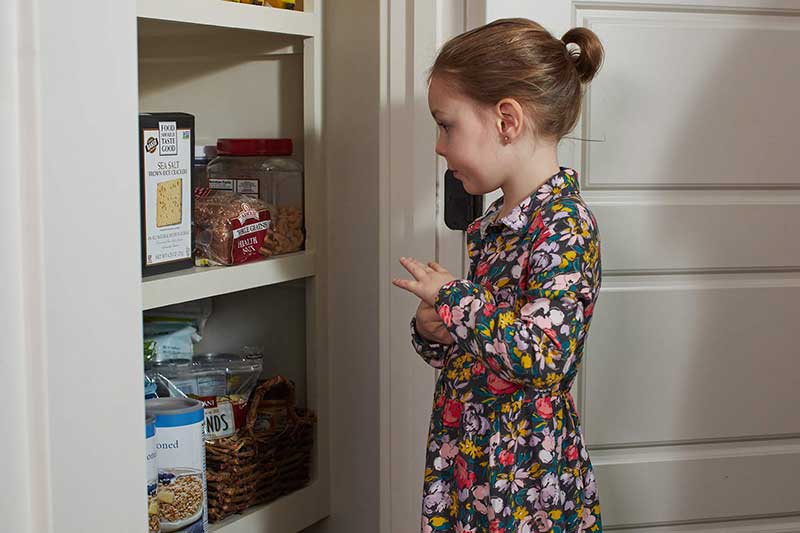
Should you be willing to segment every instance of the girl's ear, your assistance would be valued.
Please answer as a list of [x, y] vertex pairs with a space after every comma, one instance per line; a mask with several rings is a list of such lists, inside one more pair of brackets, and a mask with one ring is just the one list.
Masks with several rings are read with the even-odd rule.
[[497, 103], [495, 107], [496, 115], [496, 125], [501, 144], [510, 144], [524, 133], [525, 127], [525, 117], [523, 109], [517, 100], [510, 98], [504, 98]]

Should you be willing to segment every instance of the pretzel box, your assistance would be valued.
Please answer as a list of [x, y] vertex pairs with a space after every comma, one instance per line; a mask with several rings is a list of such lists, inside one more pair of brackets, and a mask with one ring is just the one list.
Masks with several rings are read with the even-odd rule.
[[192, 187], [192, 174], [195, 137], [194, 115], [182, 113], [148, 113], [140, 115], [139, 121], [142, 251], [142, 268], [143, 276], [190, 268], [194, 265], [194, 249], [192, 225], [193, 202]]

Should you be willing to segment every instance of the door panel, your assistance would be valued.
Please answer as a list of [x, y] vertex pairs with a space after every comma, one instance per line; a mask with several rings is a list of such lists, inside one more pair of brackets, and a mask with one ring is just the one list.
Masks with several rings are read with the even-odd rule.
[[[712, 520], [723, 520], [729, 517], [791, 513], [800, 513], [800, 501], [796, 496], [796, 473], [800, 468], [800, 446], [773, 444], [768, 446], [719, 446], [706, 450], [695, 447], [673, 447], [671, 452], [666, 453], [658, 449], [632, 456], [628, 451], [606, 456], [602, 453], [596, 453], [594, 459], [602, 473], [601, 505], [607, 517], [624, 517], [631, 524], [671, 523]], [[768, 485], [774, 489], [763, 490]]]
[[731, 193], [704, 191], [681, 194], [655, 193], [624, 194], [620, 193], [585, 194], [600, 223], [604, 272], [682, 271], [791, 269], [800, 263], [800, 240], [786, 237], [800, 234], [800, 196], [795, 191], [760, 193], [753, 191]]
[[800, 176], [796, 171], [796, 143], [782, 136], [795, 130], [800, 118], [796, 95], [800, 93], [800, 58], [797, 53], [800, 36], [800, 18], [769, 13], [743, 14], [727, 11], [707, 13], [664, 9], [641, 11], [622, 6], [616, 9], [576, 9], [582, 25], [592, 28], [602, 39], [608, 58], [587, 100], [584, 128], [590, 138], [606, 141], [587, 144], [586, 190], [601, 188], [755, 187], [800, 185]]
[[800, 427], [800, 412], [783, 406], [800, 405], [800, 389], [797, 385], [797, 354], [795, 341], [789, 334], [797, 320], [796, 303], [800, 298], [800, 284], [797, 279], [781, 278], [758, 281], [747, 275], [708, 279], [698, 276], [673, 277], [660, 283], [644, 278], [609, 280], [604, 288], [602, 312], [596, 313], [590, 337], [591, 356], [585, 360], [585, 416], [589, 441], [597, 447], [744, 438], [772, 435], [797, 435]]

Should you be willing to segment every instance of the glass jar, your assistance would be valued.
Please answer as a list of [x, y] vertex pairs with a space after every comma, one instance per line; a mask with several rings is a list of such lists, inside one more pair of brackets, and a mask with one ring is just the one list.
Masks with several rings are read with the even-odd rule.
[[291, 139], [219, 139], [217, 143], [217, 156], [209, 164], [207, 170], [209, 188], [237, 193], [261, 199], [271, 206], [272, 231], [266, 237], [271, 241], [263, 247], [275, 255], [301, 250], [304, 244], [303, 193], [303, 166], [291, 157], [293, 146]]
[[193, 161], [192, 180], [193, 189], [197, 187], [208, 187], [207, 167], [211, 160], [217, 156], [216, 145], [201, 145], [199, 144], [195, 146], [195, 153]]

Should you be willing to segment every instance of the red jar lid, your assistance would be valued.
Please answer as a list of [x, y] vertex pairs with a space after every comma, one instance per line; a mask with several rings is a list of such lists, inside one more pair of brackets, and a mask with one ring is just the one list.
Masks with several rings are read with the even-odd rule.
[[217, 149], [218, 155], [247, 156], [254, 156], [258, 155], [271, 156], [290, 156], [293, 151], [293, 144], [291, 139], [227, 138], [229, 139], [218, 139], [217, 144]]

